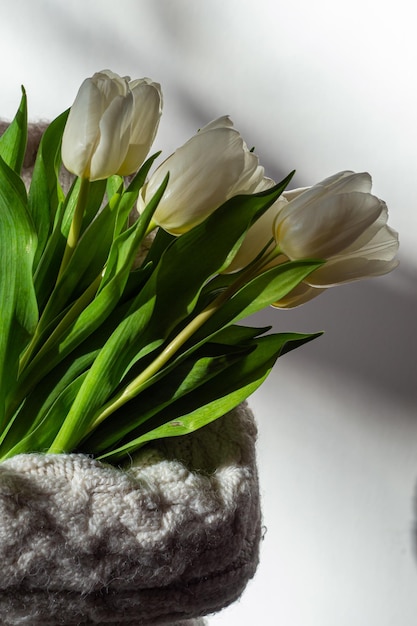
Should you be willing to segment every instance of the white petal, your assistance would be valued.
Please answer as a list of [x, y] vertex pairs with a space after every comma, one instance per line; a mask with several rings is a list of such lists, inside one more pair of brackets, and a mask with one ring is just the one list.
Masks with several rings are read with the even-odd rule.
[[203, 133], [216, 128], [233, 128], [233, 122], [229, 116], [222, 116], [210, 122], [200, 129], [198, 133]]
[[244, 155], [244, 162], [241, 175], [230, 188], [228, 192], [228, 198], [232, 197], [239, 194], [248, 194], [254, 192], [258, 187], [264, 177], [264, 168], [259, 163], [258, 157], [253, 153], [248, 151], [246, 145], [243, 145]]
[[316, 184], [321, 186], [328, 187], [349, 176], [351, 176], [355, 172], [348, 170], [344, 171], [341, 171], [324, 179], [318, 183]]
[[290, 201], [295, 199], [303, 193], [310, 190], [314, 193], [315, 197], [329, 193], [347, 193], [353, 191], [359, 191], [365, 193], [370, 193], [372, 186], [372, 179], [368, 173], [357, 173], [350, 171], [343, 171], [329, 177], [311, 187], [297, 188], [297, 189], [285, 191], [283, 195]]
[[120, 168], [118, 174], [124, 176], [131, 174], [137, 170], [145, 159], [154, 140], [158, 127], [162, 111], [162, 97], [160, 85], [151, 81], [152, 80], [146, 78], [130, 82], [130, 86], [134, 99], [129, 146], [125, 159]]
[[[358, 192], [318, 197], [310, 190], [290, 203], [279, 213], [276, 224], [276, 238], [284, 253], [291, 259], [312, 258], [325, 259], [341, 252], [357, 239], [380, 215], [384, 204], [375, 196]], [[308, 200], [303, 202], [304, 195]]]
[[271, 245], [268, 251], [272, 251], [276, 246], [274, 238], [274, 225], [275, 219], [278, 213], [286, 203], [285, 199], [280, 198], [255, 222], [248, 231], [239, 249], [230, 265], [227, 268], [225, 273], [232, 273], [244, 268], [259, 255], [272, 239]]
[[267, 177], [263, 177], [258, 183], [254, 190], [253, 189], [253, 193], [256, 193], [264, 191], [271, 188], [276, 184], [275, 181]]
[[345, 172], [343, 177], [338, 178], [340, 179], [329, 184], [325, 185], [330, 193], [347, 193], [355, 191], [366, 193], [370, 193], [372, 188], [372, 181], [371, 176], [367, 173], [355, 173]]
[[162, 111], [162, 104], [163, 102], [160, 84], [152, 82], [150, 79], [146, 78], [130, 82], [130, 86], [134, 101], [131, 134], [131, 142], [135, 144], [143, 144], [152, 142], [155, 136], [157, 128]]
[[342, 254], [330, 259], [320, 268], [313, 273], [307, 280], [310, 285], [328, 287], [366, 277], [382, 275], [390, 272], [399, 264], [395, 257], [398, 251], [398, 234], [388, 226], [384, 225], [379, 230], [366, 244], [360, 248], [351, 247]]
[[215, 128], [209, 132], [198, 133], [165, 161], [156, 171], [150, 180], [145, 192], [144, 201], [148, 201], [157, 190], [166, 174], [169, 170], [170, 179], [165, 193], [154, 216], [155, 221], [174, 234], [179, 234], [202, 220], [225, 201], [231, 188], [242, 173], [245, 161], [242, 146], [242, 140], [237, 130], [226, 128]]
[[285, 197], [287, 201], [291, 201], [293, 200], [303, 193], [312, 188], [310, 187], [305, 187], [303, 188], [298, 188], [291, 190], [287, 190], [283, 192], [283, 196]]
[[355, 191], [366, 193], [371, 191], [372, 184], [371, 177], [366, 173], [359, 174], [349, 171], [344, 171], [327, 178], [311, 187], [299, 188], [292, 190], [285, 191], [282, 195], [289, 201], [299, 200], [299, 202], [304, 204], [313, 200], [317, 200], [322, 197], [339, 193], [347, 193]]
[[106, 108], [115, 97], [120, 96], [127, 96], [129, 89], [127, 78], [123, 78], [109, 70], [105, 70], [94, 74], [91, 80], [95, 83], [97, 87], [101, 92], [106, 103]]
[[304, 283], [301, 283], [293, 289], [289, 294], [272, 305], [273, 307], [283, 309], [293, 308], [302, 305], [323, 293], [324, 289], [312, 287]]
[[78, 176], [84, 177], [89, 169], [90, 160], [99, 139], [99, 125], [104, 109], [104, 104], [102, 95], [100, 91], [91, 79], [86, 79], [82, 84], [70, 111], [63, 135], [62, 148], [62, 157], [65, 167], [70, 171]]
[[386, 274], [390, 272], [398, 266], [399, 262], [396, 258], [389, 261], [374, 260], [363, 257], [358, 257], [347, 261], [341, 260], [327, 262], [324, 266], [317, 270], [309, 277], [308, 282], [311, 286], [326, 288], [370, 277], [374, 277]]
[[[388, 216], [388, 211], [385, 203], [381, 201], [382, 208], [381, 213], [377, 219], [351, 244], [338, 254], [332, 256], [332, 259], [336, 259], [340, 257], [346, 258], [350, 256], [356, 256], [358, 251], [363, 251], [376, 236], [381, 234], [385, 228], [391, 230], [386, 224]], [[392, 231], [394, 233], [398, 244], [398, 234]]]
[[131, 119], [133, 104], [133, 97], [130, 92], [126, 97], [122, 96], [118, 96], [111, 101], [111, 103], [103, 115], [100, 124], [100, 137], [99, 142], [91, 160], [90, 175], [90, 180], [94, 180], [103, 179], [117, 172], [126, 155], [129, 143]]

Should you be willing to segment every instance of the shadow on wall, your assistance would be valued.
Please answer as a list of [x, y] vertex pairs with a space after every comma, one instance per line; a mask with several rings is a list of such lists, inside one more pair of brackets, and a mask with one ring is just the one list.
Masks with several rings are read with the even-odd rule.
[[267, 309], [251, 317], [250, 324], [260, 326], [273, 324], [273, 332], [295, 331], [300, 332], [313, 332], [324, 330], [325, 334], [302, 351], [303, 363], [316, 362], [320, 367], [339, 372], [341, 376], [350, 377], [375, 388], [380, 392], [393, 398], [399, 405], [417, 409], [417, 278], [415, 269], [403, 264], [390, 275], [367, 280], [333, 288], [301, 307], [286, 311], [272, 311]]

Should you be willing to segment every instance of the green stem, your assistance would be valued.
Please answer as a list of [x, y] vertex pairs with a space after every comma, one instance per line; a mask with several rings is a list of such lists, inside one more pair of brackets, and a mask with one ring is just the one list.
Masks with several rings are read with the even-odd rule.
[[128, 386], [104, 405], [100, 410], [93, 421], [87, 432], [91, 432], [105, 419], [119, 408], [139, 394], [146, 382], [162, 368], [178, 351], [197, 329], [201, 327], [218, 309], [222, 302], [225, 301], [226, 291], [219, 296], [184, 328], [152, 362], [149, 366], [142, 371]]
[[29, 344], [23, 353], [20, 359], [19, 366], [19, 377], [22, 372], [26, 367], [36, 348], [40, 337], [42, 333], [40, 325], [39, 326], [39, 322]]
[[158, 228], [158, 224], [152, 219], [151, 219], [146, 230], [144, 237], [145, 238], [154, 230], [157, 228]]
[[260, 274], [268, 265], [283, 254], [282, 251], [277, 244], [270, 252], [263, 254], [260, 258], [256, 259], [254, 263], [249, 267], [251, 267], [253, 276]]
[[80, 188], [76, 206], [70, 228], [64, 253], [58, 275], [57, 281], [58, 283], [72, 256], [78, 241], [81, 229], [84, 214], [87, 202], [90, 185], [89, 179], [81, 179]]

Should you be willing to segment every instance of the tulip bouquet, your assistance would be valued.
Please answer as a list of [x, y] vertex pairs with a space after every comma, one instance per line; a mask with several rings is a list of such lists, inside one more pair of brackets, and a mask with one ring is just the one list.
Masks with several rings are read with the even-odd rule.
[[[26, 98], [24, 92], [19, 110], [0, 140], [0, 460], [25, 452], [82, 452], [118, 465], [149, 441], [189, 433], [220, 417], [243, 401], [263, 382], [278, 357], [318, 336], [293, 333], [267, 334], [268, 329], [244, 326], [242, 320], [271, 304], [279, 310], [304, 303], [336, 284], [390, 272], [396, 265], [397, 235], [387, 224], [387, 207], [371, 193], [370, 175], [343, 171], [307, 189], [285, 191], [292, 174], [277, 184], [266, 177], [256, 155], [247, 146], [227, 116], [208, 124], [154, 170], [155, 155], [147, 159], [160, 120], [162, 101], [160, 86], [148, 79], [130, 80], [104, 70], [83, 83], [72, 107], [49, 125], [41, 140], [29, 189], [20, 177], [27, 141]], [[72, 186], [65, 193], [59, 181], [62, 165], [74, 175]]]

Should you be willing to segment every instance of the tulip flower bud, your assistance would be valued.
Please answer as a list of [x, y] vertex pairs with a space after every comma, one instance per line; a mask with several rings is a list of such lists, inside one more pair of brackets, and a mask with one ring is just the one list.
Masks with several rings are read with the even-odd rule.
[[306, 190], [289, 192], [290, 201], [278, 214], [275, 220], [275, 238], [280, 249], [291, 260], [307, 258], [326, 259], [326, 263], [312, 274], [306, 281], [310, 285], [316, 287], [326, 287], [368, 276], [374, 276], [390, 272], [398, 263], [394, 257], [398, 249], [398, 234], [386, 225], [388, 213], [385, 203], [370, 193], [371, 181], [369, 174], [357, 174], [350, 172], [341, 172]]
[[[273, 305], [279, 308], [291, 308], [309, 301], [329, 287], [367, 277], [382, 275], [390, 272], [397, 266], [398, 234], [387, 225], [388, 211], [385, 203], [371, 194], [371, 179], [369, 174], [356, 174], [352, 172], [341, 172], [310, 188], [298, 189], [284, 192], [280, 197], [249, 230], [233, 260], [226, 270], [227, 274], [243, 269], [264, 250], [265, 264], [260, 266], [260, 272], [289, 260], [316, 258], [326, 260], [324, 264], [282, 299]], [[269, 184], [265, 178], [256, 191], [266, 188]], [[275, 240], [266, 248], [272, 234]]]
[[264, 170], [259, 164], [257, 156], [249, 151], [244, 141], [228, 117], [222, 117], [208, 124], [161, 164], [144, 187], [138, 203], [138, 208], [141, 212], [160, 186], [166, 175], [169, 171], [169, 183], [154, 215], [154, 221], [168, 232], [178, 235], [189, 230], [202, 221], [229, 198], [240, 193], [251, 193], [262, 179]]
[[71, 172], [82, 178], [93, 180], [103, 179], [115, 174], [127, 175], [137, 170], [148, 153], [157, 129], [161, 112], [161, 96], [159, 86], [148, 79], [129, 83], [128, 78], [123, 78], [107, 69], [85, 80], [82, 84], [69, 114], [62, 141], [62, 157], [65, 167]]

